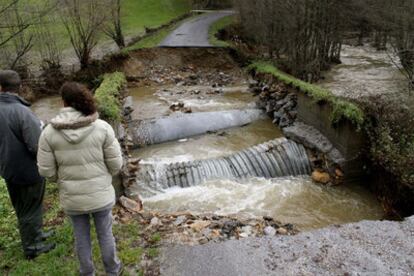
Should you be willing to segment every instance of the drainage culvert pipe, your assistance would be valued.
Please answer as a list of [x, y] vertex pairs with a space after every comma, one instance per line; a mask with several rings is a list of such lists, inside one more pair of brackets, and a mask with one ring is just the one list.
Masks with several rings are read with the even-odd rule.
[[264, 117], [264, 112], [258, 109], [249, 109], [247, 110], [236, 110], [212, 112], [203, 112], [165, 117], [157, 119], [139, 120], [129, 122], [129, 129], [131, 130], [132, 142], [135, 148], [142, 146], [162, 143], [170, 141], [174, 141], [202, 134], [245, 125]]

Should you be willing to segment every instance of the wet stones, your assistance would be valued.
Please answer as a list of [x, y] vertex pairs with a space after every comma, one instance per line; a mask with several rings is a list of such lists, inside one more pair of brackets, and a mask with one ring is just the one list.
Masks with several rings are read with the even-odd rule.
[[322, 153], [336, 167], [334, 168], [340, 167], [344, 164], [345, 160], [343, 156], [332, 144], [323, 134], [313, 127], [300, 122], [297, 122], [291, 126], [284, 129], [283, 131], [286, 137], [295, 141], [298, 143], [303, 144], [306, 148]]
[[267, 236], [274, 236], [276, 233], [276, 229], [271, 226], [267, 226], [264, 230], [264, 234]]
[[323, 184], [327, 184], [331, 182], [331, 178], [329, 174], [325, 172], [319, 170], [315, 170], [312, 174], [312, 180], [317, 183]]
[[126, 120], [131, 120], [131, 114], [132, 114], [134, 110], [133, 103], [133, 98], [130, 96], [124, 98], [123, 109], [123, 115]]
[[132, 96], [125, 96], [127, 90], [123, 90], [120, 94], [120, 99], [122, 103], [122, 114], [121, 123], [119, 123], [115, 129], [117, 130], [117, 137], [120, 143], [124, 162], [120, 175], [124, 196], [119, 197], [119, 202], [124, 208], [128, 210], [132, 213], [136, 213], [142, 210], [143, 206], [140, 198], [138, 194], [134, 194], [129, 191], [129, 188], [136, 183], [137, 174], [139, 170], [139, 165], [140, 159], [132, 158], [130, 152], [133, 145], [131, 135], [130, 137], [128, 124], [131, 120], [131, 115], [134, 110]]
[[141, 202], [138, 202], [124, 196], [121, 196], [119, 200], [119, 203], [125, 208], [129, 211], [133, 213], [136, 213], [141, 211], [143, 207]]
[[291, 125], [296, 121], [297, 115], [297, 98], [294, 92], [289, 92], [287, 88], [282, 85], [272, 85], [265, 83], [258, 83], [255, 85], [251, 85], [251, 91], [254, 93], [259, 95], [258, 107], [264, 109], [269, 116], [273, 117], [273, 123], [281, 128], [287, 127]]
[[180, 213], [164, 214], [143, 212], [137, 213], [127, 208], [118, 206], [115, 209], [115, 219], [121, 223], [135, 219], [139, 220], [140, 224], [144, 226], [146, 235], [151, 236], [153, 232], [160, 234], [165, 242], [171, 243], [192, 245], [203, 244], [210, 242], [219, 242], [227, 240], [241, 239], [250, 237], [254, 237], [282, 235], [293, 235], [299, 232], [292, 224], [283, 224], [270, 217], [246, 218], [239, 216], [221, 216], [213, 214], [196, 215], [189, 213]]
[[315, 170], [312, 175], [313, 182], [324, 184], [340, 184], [343, 179], [343, 174], [341, 168], [345, 162], [343, 155], [332, 144], [326, 137], [315, 128], [300, 122], [296, 122], [292, 126], [286, 127], [283, 131], [286, 137], [305, 146], [310, 152], [309, 154], [312, 165]]

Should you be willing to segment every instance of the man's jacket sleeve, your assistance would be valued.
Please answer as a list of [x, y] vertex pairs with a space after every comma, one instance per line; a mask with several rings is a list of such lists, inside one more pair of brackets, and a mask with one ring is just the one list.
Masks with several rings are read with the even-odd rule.
[[39, 138], [41, 134], [41, 123], [40, 121], [31, 111], [27, 110], [27, 111], [23, 113], [23, 117], [21, 121], [21, 134], [23, 138], [23, 140], [26, 146], [30, 153], [34, 156], [36, 156], [38, 148]]

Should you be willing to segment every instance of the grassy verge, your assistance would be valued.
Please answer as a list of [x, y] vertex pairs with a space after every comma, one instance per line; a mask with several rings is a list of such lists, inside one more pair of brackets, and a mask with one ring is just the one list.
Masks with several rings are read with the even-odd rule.
[[235, 17], [231, 15], [222, 18], [210, 26], [209, 33], [209, 41], [211, 45], [219, 47], [229, 47], [230, 45], [228, 42], [218, 39], [216, 35], [220, 32], [219, 31], [230, 25], [234, 23]]
[[[58, 199], [58, 192], [56, 184], [48, 183], [46, 195], [44, 202], [46, 212], [44, 221], [46, 228], [52, 228], [56, 231], [56, 235], [50, 240], [56, 243], [57, 247], [52, 251], [39, 257], [32, 261], [25, 260], [21, 249], [15, 214], [8, 196], [7, 190], [4, 181], [0, 179], [0, 275], [20, 276], [21, 275], [41, 276], [50, 275], [78, 275], [78, 262], [74, 250], [74, 243], [71, 224], [63, 213], [59, 206]], [[142, 228], [135, 220], [131, 220], [128, 224], [118, 224], [114, 225], [114, 234], [117, 240], [118, 252], [121, 260], [126, 268], [126, 273], [123, 275], [141, 275], [142, 271], [139, 264], [144, 254], [147, 259], [155, 258], [158, 254], [157, 244], [159, 241], [158, 236], [151, 237], [153, 247], [142, 247], [144, 233]], [[93, 257], [97, 270], [97, 275], [104, 275], [104, 270], [103, 265], [100, 259], [99, 248], [95, 234], [93, 234]]]
[[254, 70], [257, 72], [271, 74], [279, 80], [289, 86], [293, 87], [306, 94], [318, 103], [325, 102], [332, 106], [333, 110], [331, 118], [333, 123], [337, 123], [343, 119], [346, 119], [350, 121], [358, 127], [362, 126], [365, 120], [364, 111], [355, 104], [339, 98], [334, 95], [329, 91], [318, 86], [298, 79], [278, 69], [272, 64], [265, 62], [254, 62], [249, 67], [250, 70]]
[[150, 28], [154, 28], [159, 27], [187, 13], [191, 10], [191, 3], [187, 0], [139, 0], [141, 1], [133, 0], [125, 0], [123, 9], [124, 15], [122, 21], [126, 34], [134, 34], [145, 31], [145, 27]]
[[183, 22], [179, 22], [179, 23], [174, 24], [166, 28], [164, 28], [152, 34], [147, 36], [140, 40], [136, 43], [122, 50], [122, 53], [128, 53], [128, 52], [137, 50], [157, 47], [168, 35], [171, 32]]
[[98, 106], [98, 110], [102, 118], [109, 121], [119, 121], [121, 114], [121, 109], [119, 99], [120, 94], [121, 90], [126, 84], [126, 79], [124, 74], [119, 72], [108, 74], [104, 75], [103, 80], [101, 84], [95, 93], [95, 98], [97, 102]]
[[140, 40], [136, 43], [122, 50], [122, 53], [125, 54], [129, 53], [129, 52], [141, 49], [145, 49], [157, 47], [172, 31], [181, 25], [181, 24], [190, 19], [186, 19], [182, 20], [170, 25], [170, 26], [161, 29], [147, 36]]

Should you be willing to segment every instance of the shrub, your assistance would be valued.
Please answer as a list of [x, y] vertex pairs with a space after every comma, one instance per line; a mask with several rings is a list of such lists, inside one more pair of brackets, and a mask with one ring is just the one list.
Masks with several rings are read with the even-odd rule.
[[368, 134], [370, 145], [369, 156], [372, 162], [374, 183], [372, 183], [373, 187], [385, 201], [386, 209], [390, 209], [393, 214], [399, 214], [404, 216], [408, 216], [414, 214], [414, 203], [412, 199], [414, 195], [414, 114], [410, 109], [401, 107], [401, 103], [395, 103], [391, 101], [385, 103], [382, 100], [368, 99], [364, 105], [365, 112], [368, 116], [367, 123], [365, 128]]
[[366, 108], [372, 118], [370, 123], [367, 128], [371, 142], [371, 149], [370, 153], [372, 159], [376, 165], [380, 166], [398, 178], [400, 182], [410, 185], [414, 188], [414, 115], [410, 109], [403, 109], [394, 104], [386, 103], [388, 104], [380, 103], [375, 105], [371, 99]]
[[111, 121], [119, 121], [121, 117], [121, 110], [119, 98], [121, 90], [125, 86], [126, 82], [126, 78], [124, 74], [119, 72], [104, 75], [103, 80], [101, 84], [98, 88], [95, 93], [95, 98], [97, 102], [98, 106], [98, 110], [102, 118]]

